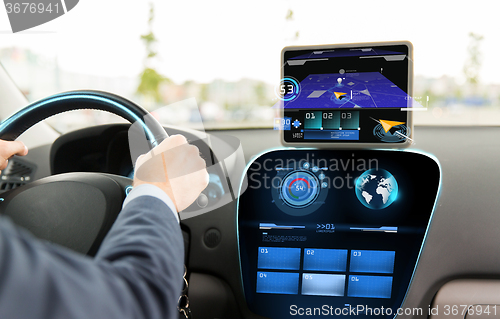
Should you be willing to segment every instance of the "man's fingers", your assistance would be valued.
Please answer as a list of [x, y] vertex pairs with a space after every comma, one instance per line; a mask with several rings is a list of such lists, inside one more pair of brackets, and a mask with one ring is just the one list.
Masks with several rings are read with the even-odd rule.
[[147, 161], [152, 157], [151, 154], [152, 153], [147, 153], [138, 157], [135, 165], [136, 169], [136, 170], [140, 167]]
[[135, 171], [135, 178], [143, 182], [156, 182], [154, 183], [166, 182], [170, 179], [186, 176], [200, 171], [203, 173], [196, 176], [196, 182], [208, 183], [208, 175], [206, 169], [206, 162], [200, 156], [199, 149], [195, 146], [189, 144], [184, 136], [180, 135], [172, 135], [161, 143], [151, 151], [139, 157], [136, 162]]
[[[172, 200], [177, 203], [182, 203], [185, 205], [182, 207], [176, 206], [179, 211], [183, 210], [194, 202], [198, 196], [207, 186], [209, 182], [209, 173], [204, 169], [185, 175], [170, 179], [170, 182], [172, 186]], [[186, 187], [186, 177], [189, 181], [187, 189]], [[197, 196], [193, 196], [194, 193]]]
[[138, 168], [143, 164], [155, 156], [165, 152], [168, 150], [187, 144], [187, 141], [185, 137], [181, 135], [172, 135], [157, 146], [153, 149], [137, 158], [135, 167]]
[[1, 141], [0, 148], [0, 155], [2, 158], [7, 159], [15, 155], [23, 156], [27, 155], [28, 151], [27, 147], [20, 141]]
[[209, 175], [207, 170], [205, 168], [202, 173], [201, 171], [201, 175], [200, 182], [201, 180], [202, 189], [204, 189], [208, 186], [209, 182]]
[[171, 135], [171, 136], [163, 141], [156, 147], [150, 152], [154, 155], [165, 152], [166, 151], [170, 149], [173, 149], [188, 143], [186, 138], [182, 135]]
[[6, 141], [0, 140], [0, 170], [4, 170], [7, 167], [8, 163], [8, 159], [15, 155], [17, 155], [22, 156], [27, 155], [28, 151], [27, 147], [21, 142], [19, 141]]
[[4, 160], [3, 163], [0, 164], [0, 172], [6, 168], [8, 164], [8, 160]]

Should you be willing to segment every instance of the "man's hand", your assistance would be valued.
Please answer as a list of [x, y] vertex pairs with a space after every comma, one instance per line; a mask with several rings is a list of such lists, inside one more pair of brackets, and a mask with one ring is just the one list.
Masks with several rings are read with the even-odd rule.
[[198, 147], [188, 144], [186, 138], [181, 135], [173, 135], [165, 140], [159, 145], [146, 154], [139, 157], [136, 163], [136, 170], [134, 176], [134, 186], [138, 186], [142, 184], [151, 184], [157, 186], [167, 193], [174, 203], [176, 207], [177, 211], [182, 211], [195, 201], [201, 192], [208, 185], [209, 177], [206, 168], [206, 162], [200, 157]]
[[0, 140], [0, 172], [6, 168], [8, 164], [8, 159], [15, 155], [24, 156], [28, 154], [28, 150], [26, 146], [22, 142], [18, 141], [6, 141]]

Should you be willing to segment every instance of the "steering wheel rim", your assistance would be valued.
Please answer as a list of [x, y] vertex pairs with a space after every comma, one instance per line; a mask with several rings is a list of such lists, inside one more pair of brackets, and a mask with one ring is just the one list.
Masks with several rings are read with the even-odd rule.
[[139, 122], [144, 129], [146, 137], [152, 148], [157, 145], [168, 136], [160, 123], [150, 116], [146, 122], [145, 118], [149, 113], [148, 111], [131, 101], [117, 95], [107, 92], [91, 90], [80, 90], [76, 91], [70, 91], [54, 95], [32, 103], [12, 115], [0, 123], [0, 139], [12, 141], [18, 138], [21, 134], [34, 125], [43, 120], [54, 115], [72, 110], [89, 109], [106, 111], [118, 115], [132, 123]]
[[[0, 213], [10, 217], [14, 223], [31, 231], [36, 237], [56, 243], [81, 253], [91, 255], [95, 254], [121, 209], [121, 205], [126, 195], [126, 191], [131, 182], [129, 178], [103, 173], [86, 173], [78, 172], [59, 174], [43, 178], [4, 193], [0, 195]], [[14, 140], [35, 124], [51, 116], [68, 111], [82, 109], [90, 109], [107, 111], [120, 116], [134, 124], [138, 122], [144, 130], [145, 135], [150, 150], [168, 136], [163, 128], [145, 109], [130, 101], [114, 94], [99, 91], [86, 90], [61, 93], [33, 103], [22, 109], [0, 123], [0, 139]]]

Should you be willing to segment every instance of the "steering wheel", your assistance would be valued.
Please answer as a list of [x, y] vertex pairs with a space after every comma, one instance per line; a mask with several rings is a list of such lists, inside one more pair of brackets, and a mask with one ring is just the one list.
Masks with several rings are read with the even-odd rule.
[[[35, 236], [64, 246], [76, 251], [93, 256], [96, 252], [120, 211], [122, 203], [126, 195], [126, 190], [132, 183], [131, 179], [111, 174], [78, 172], [61, 174], [40, 179], [0, 195], [0, 213], [9, 216], [14, 223], [31, 231]], [[144, 134], [148, 142], [146, 151], [154, 147], [168, 136], [162, 126], [144, 109], [131, 101], [110, 93], [86, 90], [87, 91], [72, 91], [55, 95], [29, 105], [0, 123], [0, 139], [13, 141], [32, 126], [49, 117], [63, 112], [80, 109], [93, 109], [107, 111], [120, 116], [132, 123], [139, 123], [144, 130]]]

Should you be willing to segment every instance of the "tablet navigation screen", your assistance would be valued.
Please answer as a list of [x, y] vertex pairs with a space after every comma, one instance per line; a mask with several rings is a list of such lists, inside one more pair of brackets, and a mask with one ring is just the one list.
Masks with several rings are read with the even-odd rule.
[[411, 108], [416, 106], [409, 94], [409, 72], [410, 68], [409, 47], [405, 44], [378, 47], [346, 48], [303, 50], [285, 49], [283, 53], [283, 77], [279, 87], [284, 109], [283, 126], [285, 143], [403, 143], [411, 139], [411, 127], [408, 122]]

